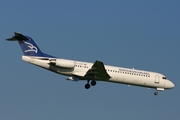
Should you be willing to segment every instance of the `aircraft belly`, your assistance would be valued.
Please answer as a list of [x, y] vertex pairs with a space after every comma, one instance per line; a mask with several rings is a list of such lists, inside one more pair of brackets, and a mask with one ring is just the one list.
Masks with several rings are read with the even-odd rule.
[[157, 87], [162, 88], [164, 87], [164, 83], [162, 80], [161, 83], [158, 84], [154, 83], [154, 80], [150, 78], [142, 78], [144, 77], [140, 78], [142, 77], [137, 78], [139, 77], [134, 77], [120, 76], [121, 77], [115, 76], [117, 77], [113, 77], [109, 79], [109, 82], [113, 82], [123, 84], [125, 84], [139, 86], [149, 87], [154, 88], [159, 88]]

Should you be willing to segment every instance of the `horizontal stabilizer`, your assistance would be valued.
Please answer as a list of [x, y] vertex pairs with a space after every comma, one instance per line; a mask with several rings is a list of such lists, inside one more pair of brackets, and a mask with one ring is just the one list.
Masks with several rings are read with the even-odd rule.
[[24, 40], [30, 40], [28, 38], [21, 34], [16, 32], [14, 32], [14, 36], [11, 38], [6, 39], [6, 40], [11, 41]]

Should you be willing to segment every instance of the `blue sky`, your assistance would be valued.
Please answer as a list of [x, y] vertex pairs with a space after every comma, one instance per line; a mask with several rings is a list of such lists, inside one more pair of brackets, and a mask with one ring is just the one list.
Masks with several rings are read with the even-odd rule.
[[[179, 83], [180, 54], [179, 56], [180, 46], [180, 18], [179, 14], [180, 10], [180, 2], [177, 0], [161, 0], [157, 1], [153, 0], [149, 1], [139, 0], [136, 1], [132, 0], [90, 0], [63, 0], [39, 1], [35, 0], [27, 1], [19, 0], [15, 1], [11, 0], [1, 0], [0, 5], [0, 24], [1, 54], [0, 70], [1, 74], [0, 85], [0, 120], [47, 120], [51, 119], [56, 120], [62, 119], [64, 120], [71, 119], [76, 120], [83, 119], [87, 120], [98, 119], [108, 120], [111, 119], [116, 120], [123, 119], [127, 120], [138, 119], [155, 120], [160, 119], [167, 120], [171, 119], [175, 120], [179, 120], [180, 102], [179, 90], [180, 91]], [[20, 32], [33, 38], [43, 52], [62, 58], [93, 62], [97, 60], [103, 61], [105, 64], [152, 71], [159, 72], [165, 75], [176, 85], [174, 89], [168, 91], [160, 92], [158, 96], [154, 96], [154, 90], [145, 88], [102, 82], [98, 82], [96, 86], [88, 90], [84, 89], [85, 81], [74, 82], [66, 81], [66, 77], [45, 70], [29, 64], [21, 60], [22, 52], [17, 42], [8, 42], [4, 39], [11, 37], [15, 31]]]

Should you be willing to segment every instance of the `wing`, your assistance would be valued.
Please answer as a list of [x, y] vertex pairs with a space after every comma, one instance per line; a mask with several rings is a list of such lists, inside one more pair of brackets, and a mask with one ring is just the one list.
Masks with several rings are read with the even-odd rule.
[[84, 76], [84, 78], [89, 79], [98, 79], [103, 80], [101, 79], [106, 80], [110, 78], [111, 78], [108, 73], [107, 73], [105, 68], [103, 62], [99, 61], [95, 61], [95, 62], [91, 68], [91, 69], [88, 70]]

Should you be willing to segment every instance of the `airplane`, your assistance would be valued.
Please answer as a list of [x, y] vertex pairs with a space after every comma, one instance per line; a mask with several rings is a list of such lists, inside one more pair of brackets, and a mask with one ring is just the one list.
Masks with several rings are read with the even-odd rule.
[[86, 80], [87, 80], [87, 83], [85, 84], [85, 88], [88, 89], [92, 86], [95, 86], [97, 81], [100, 81], [117, 83], [130, 85], [143, 87], [156, 89], [155, 90], [154, 95], [158, 95], [158, 91], [162, 91], [171, 89], [175, 87], [175, 85], [162, 74], [155, 72], [146, 71], [126, 68], [107, 65], [104, 65], [104, 63], [98, 60], [97, 60], [93, 63], [77, 61], [73, 60], [64, 59], [55, 57], [48, 54], [42, 52], [36, 44], [31, 37], [23, 35], [23, 34], [16, 32], [14, 32], [14, 36], [11, 38], [6, 39], [6, 40], [11, 41], [18, 41], [19, 44], [24, 54], [21, 59], [32, 64], [51, 71], [62, 75], [68, 76], [67, 80], [73, 81]]

